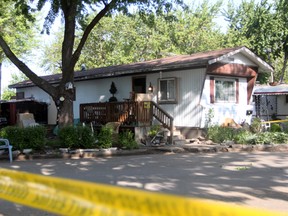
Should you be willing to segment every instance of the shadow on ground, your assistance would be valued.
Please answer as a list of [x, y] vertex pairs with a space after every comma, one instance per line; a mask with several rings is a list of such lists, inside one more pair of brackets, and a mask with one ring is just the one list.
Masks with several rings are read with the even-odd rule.
[[[255, 152], [253, 153], [227, 153], [205, 154], [194, 154], [190, 153], [180, 154], [171, 154], [145, 155], [118, 157], [113, 157], [86, 159], [56, 159], [24, 161], [18, 161], [11, 164], [3, 162], [0, 163], [0, 168], [6, 168], [30, 172], [50, 176], [54, 176], [115, 185], [164, 193], [177, 194], [177, 195], [209, 199], [233, 203], [242, 205], [286, 212], [288, 211], [288, 157], [287, 153]], [[48, 213], [40, 213], [29, 208], [9, 203], [5, 201], [0, 201], [1, 208], [0, 215], [13, 215], [17, 212], [23, 215], [53, 215]], [[1, 206], [7, 206], [8, 209], [3, 210]]]

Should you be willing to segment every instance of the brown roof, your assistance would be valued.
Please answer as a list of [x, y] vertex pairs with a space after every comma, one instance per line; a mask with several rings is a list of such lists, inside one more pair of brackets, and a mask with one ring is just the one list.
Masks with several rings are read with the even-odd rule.
[[[147, 73], [151, 73], [159, 71], [163, 71], [179, 69], [179, 68], [184, 69], [192, 68], [203, 67], [207, 66], [210, 60], [214, 60], [220, 57], [241, 49], [242, 47], [236, 47], [234, 48], [229, 48], [218, 50], [196, 53], [189, 55], [182, 55], [174, 56], [153, 60], [142, 62], [120, 65], [104, 67], [75, 72], [74, 77], [74, 81], [79, 81], [83, 80], [96, 79], [108, 77], [122, 76], [136, 74]], [[62, 77], [62, 74], [53, 74], [55, 75], [42, 76], [42, 78], [52, 83], [59, 83]], [[23, 87], [34, 86], [34, 84], [29, 80], [21, 82], [8, 86], [11, 88], [19, 88]]]

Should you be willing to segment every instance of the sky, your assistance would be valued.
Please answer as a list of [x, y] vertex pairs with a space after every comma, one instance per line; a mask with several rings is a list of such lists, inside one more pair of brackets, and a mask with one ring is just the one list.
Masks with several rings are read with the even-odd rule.
[[[2, 77], [1, 84], [2, 88], [1, 91], [3, 92], [4, 89], [10, 84], [11, 80], [11, 74], [14, 73], [22, 73], [14, 65], [10, 63], [10, 64], [5, 61], [2, 65]], [[32, 60], [27, 63], [25, 62], [28, 66], [33, 71], [38, 75], [45, 75], [45, 71], [41, 68], [35, 64], [35, 58], [37, 61], [37, 57], [35, 57], [35, 56], [30, 59]], [[222, 30], [224, 33], [227, 27], [227, 23], [221, 15], [219, 15], [219, 16], [215, 21], [222, 26]], [[202, 3], [205, 0], [185, 0], [186, 4], [191, 5], [192, 3], [197, 5]], [[59, 21], [58, 24], [54, 24], [52, 31], [53, 33], [53, 29], [55, 32], [59, 26]], [[229, 1], [227, 0], [223, 0], [223, 6], [222, 10], [224, 10], [227, 2]], [[45, 36], [41, 36], [43, 39], [43, 41], [49, 41], [49, 37]], [[233, 2], [237, 5], [241, 3], [242, 0], [234, 0]], [[210, 2], [214, 3], [215, 1], [214, 0], [210, 0]], [[261, 0], [257, 0], [256, 2], [260, 1]]]

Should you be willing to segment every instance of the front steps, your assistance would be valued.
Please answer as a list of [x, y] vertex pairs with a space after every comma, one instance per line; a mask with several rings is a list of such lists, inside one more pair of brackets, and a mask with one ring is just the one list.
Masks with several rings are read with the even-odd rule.
[[[187, 143], [185, 138], [182, 134], [180, 130], [178, 130], [175, 128], [174, 127], [173, 136], [173, 143], [171, 144], [176, 145], [183, 145]], [[170, 136], [170, 133], [167, 135]]]

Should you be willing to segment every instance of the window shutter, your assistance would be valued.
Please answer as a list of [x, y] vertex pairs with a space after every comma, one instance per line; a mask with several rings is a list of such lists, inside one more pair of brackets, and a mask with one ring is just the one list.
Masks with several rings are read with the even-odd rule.
[[214, 77], [210, 77], [210, 103], [213, 104], [215, 103], [215, 94], [214, 96], [215, 92], [214, 94], [215, 90], [214, 92], [215, 84]]

